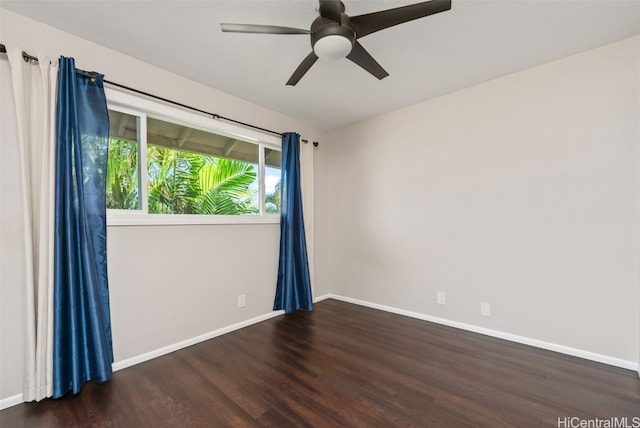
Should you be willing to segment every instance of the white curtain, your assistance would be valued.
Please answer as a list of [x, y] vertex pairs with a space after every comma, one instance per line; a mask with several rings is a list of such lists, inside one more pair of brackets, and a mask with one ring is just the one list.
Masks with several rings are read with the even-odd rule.
[[46, 57], [40, 57], [40, 62], [24, 61], [20, 48], [9, 48], [8, 53], [17, 123], [17, 131], [22, 181], [25, 261], [24, 308], [25, 319], [24, 356], [24, 380], [23, 401], [41, 400], [52, 395], [53, 329], [53, 257], [55, 161], [55, 119], [58, 66], [56, 61], [51, 61]]
[[314, 242], [314, 149], [315, 149], [311, 141], [307, 143], [301, 142], [300, 159], [301, 183], [301, 189], [302, 193], [304, 221], [309, 269], [312, 291], [312, 295], [315, 295], [315, 265]]

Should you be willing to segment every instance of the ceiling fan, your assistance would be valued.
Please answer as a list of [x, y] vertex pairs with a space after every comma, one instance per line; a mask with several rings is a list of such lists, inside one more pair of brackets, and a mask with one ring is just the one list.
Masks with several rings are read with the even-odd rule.
[[347, 58], [377, 78], [382, 79], [389, 75], [357, 40], [378, 31], [406, 22], [424, 17], [451, 9], [451, 0], [433, 0], [376, 12], [351, 17], [345, 13], [345, 7], [343, 2], [339, 0], [319, 0], [319, 15], [313, 22], [309, 30], [282, 26], [221, 23], [222, 32], [277, 34], [309, 34], [311, 39], [312, 51], [302, 62], [285, 84], [295, 86], [319, 58], [332, 59]]

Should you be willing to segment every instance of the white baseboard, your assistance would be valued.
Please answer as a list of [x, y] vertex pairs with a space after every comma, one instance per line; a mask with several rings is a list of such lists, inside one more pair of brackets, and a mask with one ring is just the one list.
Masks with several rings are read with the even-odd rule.
[[401, 315], [423, 320], [481, 334], [535, 347], [581, 358], [631, 370], [638, 372], [639, 368], [639, 364], [634, 362], [592, 352], [522, 336], [446, 319], [374, 303], [361, 300], [333, 294], [323, 296], [324, 299], [331, 298], [342, 301]]
[[313, 299], [314, 303], [318, 303], [319, 302], [333, 297], [334, 296], [330, 294], [326, 294], [321, 296], [316, 297]]
[[216, 337], [251, 325], [263, 321], [282, 315], [285, 311], [274, 311], [269, 313], [215, 330], [198, 336], [175, 343], [143, 354], [115, 362], [112, 365], [114, 372], [161, 356]]
[[4, 410], [5, 409], [16, 405], [24, 403], [23, 394], [19, 394], [9, 397], [0, 400], [0, 410]]
[[[117, 371], [158, 357], [219, 336], [248, 326], [260, 322], [282, 315], [285, 311], [275, 311], [244, 321], [228, 326], [182, 341], [136, 356], [119, 361], [113, 363], [113, 370]], [[330, 293], [314, 298], [314, 302], [316, 303], [331, 297]]]

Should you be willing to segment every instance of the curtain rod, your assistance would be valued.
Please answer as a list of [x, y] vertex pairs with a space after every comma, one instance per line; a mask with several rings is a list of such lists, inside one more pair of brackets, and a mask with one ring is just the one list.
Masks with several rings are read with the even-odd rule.
[[[104, 83], [114, 86], [139, 94], [159, 100], [184, 108], [211, 116], [214, 119], [222, 120], [234, 123], [246, 127], [269, 133], [275, 135], [282, 136], [283, 133], [271, 130], [244, 122], [233, 119], [213, 113], [175, 101], [124, 85], [104, 79]], [[22, 56], [25, 61], [38, 61], [38, 58], [23, 51]], [[84, 72], [86, 73], [80, 72], [79, 74], [85, 77], [94, 79], [96, 77], [90, 73]], [[4, 44], [0, 44], [0, 53], [7, 53], [6, 48]], [[317, 147], [319, 143], [316, 141], [313, 142], [314, 147]], [[300, 139], [304, 144], [309, 142], [305, 139]]]

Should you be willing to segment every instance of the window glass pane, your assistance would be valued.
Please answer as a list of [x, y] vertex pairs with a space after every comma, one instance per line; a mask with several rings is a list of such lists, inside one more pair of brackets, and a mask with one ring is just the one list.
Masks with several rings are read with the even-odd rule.
[[211, 155], [215, 157], [239, 160], [258, 165], [258, 144], [223, 135], [217, 134], [151, 118], [147, 120], [147, 140], [149, 144], [185, 151]]
[[207, 214], [230, 215], [259, 215], [259, 206], [256, 199], [258, 178], [257, 174], [258, 152], [259, 146], [256, 144], [155, 119], [148, 119], [147, 143], [149, 206], [149, 214]]
[[106, 193], [106, 203], [108, 209], [115, 209], [134, 210], [141, 209], [139, 163], [139, 146], [138, 142], [139, 118], [133, 115], [109, 110], [110, 125]]
[[281, 173], [281, 151], [265, 148], [265, 213], [279, 213], [281, 204], [281, 193], [280, 189]]

